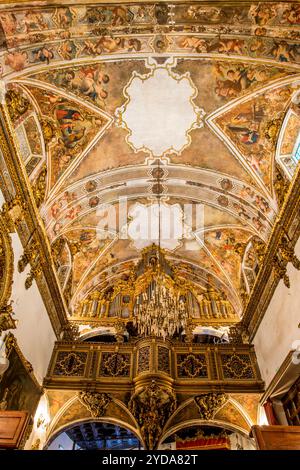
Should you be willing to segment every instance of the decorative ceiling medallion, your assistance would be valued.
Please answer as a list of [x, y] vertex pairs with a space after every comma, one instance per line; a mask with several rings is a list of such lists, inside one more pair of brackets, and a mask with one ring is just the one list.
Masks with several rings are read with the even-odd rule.
[[123, 92], [127, 100], [125, 104], [116, 110], [117, 125], [126, 129], [128, 133], [126, 141], [136, 151], [148, 151], [152, 157], [161, 157], [171, 153], [179, 154], [191, 143], [190, 130], [203, 127], [204, 110], [197, 107], [193, 101], [196, 97], [198, 92], [190, 77], [189, 72], [180, 75], [170, 70], [177, 65], [176, 61], [167, 60], [165, 64], [159, 66], [153, 58], [152, 63], [148, 62], [147, 66], [152, 69], [149, 74], [141, 75], [134, 71], [129, 82]]

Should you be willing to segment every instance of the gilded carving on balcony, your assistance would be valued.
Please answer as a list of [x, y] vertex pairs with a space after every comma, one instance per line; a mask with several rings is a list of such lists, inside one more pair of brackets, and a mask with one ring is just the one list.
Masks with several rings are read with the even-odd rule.
[[128, 407], [139, 424], [145, 445], [148, 450], [156, 449], [164, 427], [169, 417], [172, 415], [176, 408], [176, 396], [174, 392], [164, 388], [157, 384], [154, 379], [152, 383], [142, 389], [137, 391], [131, 398]]
[[167, 348], [162, 346], [158, 346], [157, 350], [158, 352], [158, 370], [165, 373], [170, 374], [170, 368], [169, 349]]
[[197, 405], [200, 417], [200, 419], [207, 420], [213, 419], [217, 412], [228, 400], [228, 396], [224, 393], [210, 393], [193, 397]]
[[126, 354], [112, 353], [114, 354], [104, 352], [102, 353], [100, 370], [100, 376], [111, 377], [117, 377], [119, 376], [126, 377], [130, 375], [130, 354]]
[[93, 418], [98, 418], [104, 415], [107, 408], [112, 399], [109, 395], [105, 393], [101, 393], [86, 391], [82, 391], [78, 394], [81, 401], [89, 411]]
[[237, 354], [221, 354], [221, 360], [224, 378], [227, 379], [254, 379], [255, 377], [252, 365], [251, 364], [251, 359], [249, 355], [245, 354]]
[[205, 354], [195, 354], [189, 353], [191, 354], [181, 354], [177, 355], [177, 373], [178, 377], [191, 378], [208, 378], [208, 372], [206, 358]]
[[60, 351], [58, 354], [54, 370], [52, 375], [65, 376], [82, 376], [84, 373], [85, 367], [87, 360], [87, 353], [83, 352], [76, 352]]
[[140, 347], [138, 354], [138, 373], [149, 371], [150, 367], [150, 348], [149, 346], [145, 346], [141, 348]]

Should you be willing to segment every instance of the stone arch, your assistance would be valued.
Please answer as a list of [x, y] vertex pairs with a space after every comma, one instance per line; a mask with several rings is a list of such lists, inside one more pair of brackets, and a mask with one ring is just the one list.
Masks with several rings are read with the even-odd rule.
[[62, 433], [73, 427], [75, 425], [87, 423], [92, 421], [95, 422], [100, 422], [113, 424], [129, 430], [132, 432], [141, 443], [143, 445], [143, 441], [141, 436], [137, 429], [127, 423], [120, 420], [109, 417], [95, 418], [89, 417], [91, 418], [87, 418], [75, 420], [55, 430], [48, 438], [44, 446], [43, 450], [47, 450], [50, 444]]
[[160, 440], [158, 446], [158, 450], [160, 446], [165, 440], [173, 434], [185, 428], [196, 426], [213, 426], [223, 428], [240, 434], [244, 437], [249, 438], [248, 433], [243, 429], [238, 426], [227, 423], [226, 422], [213, 419], [214, 420], [207, 420], [196, 419], [192, 420], [188, 420], [168, 429], [162, 436]]
[[162, 444], [166, 438], [183, 428], [197, 425], [201, 426], [205, 425], [208, 426], [210, 425], [224, 428], [239, 433], [248, 438], [251, 427], [253, 423], [247, 412], [236, 400], [229, 396], [225, 404], [218, 409], [212, 419], [205, 420], [198, 417], [199, 413], [194, 398], [189, 398], [182, 403], [180, 405], [167, 422], [158, 445]]
[[111, 400], [107, 407], [103, 416], [99, 417], [94, 417], [88, 409], [84, 405], [79, 398], [76, 392], [72, 397], [68, 399], [58, 412], [54, 416], [47, 435], [45, 446], [45, 450], [58, 435], [76, 424], [92, 421], [99, 422], [105, 422], [117, 425], [132, 431], [140, 441], [143, 446], [144, 443], [140, 433], [138, 424], [130, 412], [122, 401], [116, 398], [111, 397]]

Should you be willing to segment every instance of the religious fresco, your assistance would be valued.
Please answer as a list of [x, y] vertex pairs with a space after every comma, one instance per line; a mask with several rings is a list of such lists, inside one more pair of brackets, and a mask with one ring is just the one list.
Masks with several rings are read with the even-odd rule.
[[233, 106], [227, 113], [221, 114], [216, 118], [216, 123], [234, 144], [238, 151], [260, 179], [270, 188], [272, 180], [272, 160], [274, 153], [277, 135], [280, 128], [281, 121], [292, 94], [296, 89], [290, 85], [285, 85], [260, 94], [249, 100], [244, 101], [237, 106]]
[[[119, 52], [163, 52], [169, 48], [173, 51], [183, 49], [198, 53], [216, 52], [268, 57], [279, 62], [299, 62], [299, 47], [297, 41], [289, 42], [283, 39], [294, 40], [298, 38], [297, 26], [299, 14], [297, 6], [281, 3], [275, 3], [270, 6], [247, 5], [237, 8], [225, 5], [221, 7], [178, 4], [174, 5], [125, 5], [75, 6], [62, 8], [48, 7], [42, 9], [38, 7], [30, 10], [20, 8], [1, 12], [0, 20], [7, 44], [11, 50], [5, 55], [3, 64], [5, 72], [18, 71], [37, 63], [47, 64], [61, 60], [71, 60], [85, 56], [97, 56], [101, 54], [113, 54]], [[206, 39], [203, 33], [209, 33], [217, 36], [224, 35], [223, 39]], [[245, 31], [254, 38], [237, 39]], [[150, 38], [158, 27], [162, 28], [162, 34]], [[20, 51], [16, 48], [26, 45], [26, 50]], [[137, 34], [128, 35], [128, 28]], [[182, 34], [183, 31], [190, 31], [191, 35]], [[114, 31], [115, 35], [110, 37], [110, 31]], [[280, 25], [280, 32], [275, 28]]]
[[240, 245], [246, 245], [250, 234], [242, 230], [227, 229], [221, 230], [210, 231], [205, 234], [205, 245], [208, 249], [217, 259], [221, 259], [220, 265], [229, 277], [233, 284], [238, 287], [240, 286], [240, 270], [241, 256], [239, 252]]
[[106, 244], [104, 240], [100, 240], [97, 236], [97, 232], [91, 229], [83, 231], [79, 229], [79, 230], [68, 231], [65, 237], [67, 238], [70, 248], [73, 253], [72, 268], [72, 290], [75, 290], [78, 283], [85, 272], [89, 268], [95, 257], [100, 255]]
[[250, 430], [250, 426], [245, 417], [241, 412], [235, 405], [230, 402], [227, 402], [225, 406], [220, 409], [215, 415], [215, 419], [227, 422], [236, 425], [245, 430], [249, 432]]
[[42, 123], [43, 127], [44, 138], [49, 147], [50, 159], [51, 164], [50, 171], [51, 176], [49, 183], [52, 187], [71, 164], [91, 143], [96, 137], [102, 134], [109, 122], [108, 118], [103, 115], [99, 115], [68, 99], [62, 96], [49, 91], [46, 92], [40, 88], [28, 87], [30, 94], [39, 105], [40, 111], [43, 117]]
[[[267, 242], [278, 212], [278, 205], [273, 184], [276, 162], [291, 152], [297, 138], [299, 105], [294, 98], [298, 88], [300, 64], [299, 6], [290, 3], [250, 4], [237, 7], [232, 5], [174, 4], [149, 4], [91, 5], [17, 7], [0, 11], [0, 23], [4, 36], [0, 50], [0, 74], [10, 92], [7, 96], [22, 158], [33, 182], [45, 161], [47, 168], [46, 195], [40, 210], [48, 237], [57, 256], [57, 271], [71, 312], [79, 301], [95, 289], [108, 287], [130, 271], [140, 256], [133, 239], [121, 239], [119, 223], [111, 237], [99, 237], [99, 215], [107, 203], [113, 205], [118, 220], [120, 197], [127, 197], [129, 210], [135, 204], [154, 205], [159, 195], [167, 205], [204, 204], [204, 225], [192, 223], [190, 228], [197, 233], [193, 240], [181, 241], [175, 249], [167, 251], [167, 257], [183, 278], [189, 276], [199, 296], [209, 283], [220, 292], [224, 291], [237, 312], [241, 315], [242, 250], [253, 235]], [[288, 108], [292, 114], [285, 122], [279, 152], [277, 142]], [[161, 93], [158, 77], [165, 80], [165, 90]], [[180, 134], [186, 138], [179, 144], [176, 139]], [[154, 180], [159, 171], [161, 175], [159, 183]], [[165, 133], [167, 119], [172, 124]], [[190, 110], [193, 116], [183, 121]], [[61, 238], [65, 243], [59, 252]], [[204, 239], [203, 247], [196, 238]]]
[[291, 114], [291, 115], [285, 129], [280, 149], [280, 154], [283, 155], [292, 154], [299, 133], [300, 127], [300, 117], [295, 114]]
[[104, 62], [87, 64], [75, 67], [67, 67], [56, 69], [51, 69], [44, 72], [27, 76], [26, 79], [32, 81], [38, 81], [41, 87], [43, 83], [47, 83], [67, 92], [71, 95], [73, 94], [85, 101], [87, 101], [110, 114], [114, 114], [116, 108], [122, 104], [123, 100], [120, 90], [125, 86], [126, 82], [133, 71], [142, 73], [146, 71], [144, 61], [139, 60], [126, 62]]
[[282, 77], [286, 75], [286, 73], [283, 69], [272, 67], [252, 65], [248, 65], [240, 63], [231, 64], [224, 62], [222, 62], [215, 64], [216, 86], [215, 91], [217, 95], [225, 100], [229, 100], [245, 94], [249, 90], [253, 90], [274, 79]]

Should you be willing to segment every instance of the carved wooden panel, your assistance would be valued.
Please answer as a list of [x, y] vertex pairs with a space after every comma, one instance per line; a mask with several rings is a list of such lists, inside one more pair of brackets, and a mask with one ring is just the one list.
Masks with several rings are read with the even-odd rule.
[[0, 411], [0, 448], [15, 449], [19, 447], [21, 443], [24, 434], [28, 423], [29, 418], [29, 414], [24, 411]]
[[254, 425], [251, 430], [256, 442], [257, 446], [259, 450], [300, 450], [300, 426], [283, 426], [279, 425], [273, 426], [260, 426]]

